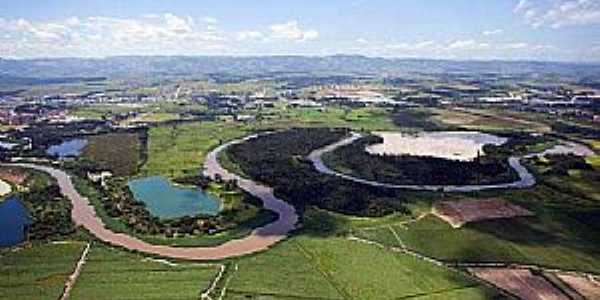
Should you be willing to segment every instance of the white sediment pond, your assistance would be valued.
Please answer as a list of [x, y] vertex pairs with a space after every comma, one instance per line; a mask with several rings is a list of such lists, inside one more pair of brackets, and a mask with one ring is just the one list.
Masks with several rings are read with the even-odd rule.
[[478, 185], [411, 185], [391, 184], [374, 181], [356, 177], [336, 171], [330, 168], [323, 162], [322, 157], [325, 153], [332, 152], [338, 148], [352, 143], [362, 137], [359, 133], [352, 133], [352, 135], [337, 142], [319, 149], [314, 150], [308, 157], [311, 161], [316, 170], [324, 174], [336, 176], [341, 178], [359, 183], [377, 187], [399, 189], [430, 191], [461, 192], [469, 192], [493, 189], [522, 188], [527, 188], [533, 186], [536, 182], [535, 178], [520, 162], [521, 157], [509, 157], [508, 162], [510, 166], [517, 172], [519, 179], [513, 182], [500, 184]]
[[551, 155], [559, 155], [563, 154], [564, 155], [571, 154], [577, 156], [586, 157], [591, 156], [595, 154], [590, 148], [584, 145], [576, 143], [570, 142], [564, 142], [557, 145], [540, 153], [540, 156]]
[[398, 155], [427, 156], [464, 161], [470, 161], [476, 158], [479, 152], [483, 156], [483, 146], [487, 144], [498, 145], [504, 144], [508, 139], [490, 134], [478, 132], [451, 131], [453, 132], [426, 132], [414, 134], [395, 132], [375, 132], [374, 134], [383, 138], [383, 143], [368, 146], [366, 149], [367, 153], [378, 155]]

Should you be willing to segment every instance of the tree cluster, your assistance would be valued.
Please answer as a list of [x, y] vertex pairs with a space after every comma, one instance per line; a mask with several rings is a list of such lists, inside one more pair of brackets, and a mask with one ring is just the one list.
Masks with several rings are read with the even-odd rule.
[[253, 139], [241, 144], [233, 145], [227, 150], [229, 156], [234, 163], [238, 164], [243, 171], [255, 180], [273, 187], [276, 195], [295, 206], [298, 210], [302, 211], [306, 205], [314, 205], [321, 208], [346, 214], [364, 216], [381, 216], [395, 212], [409, 212], [404, 205], [404, 198], [401, 191], [377, 188], [348, 181], [334, 176], [324, 175], [316, 171], [306, 156], [312, 151], [340, 140], [347, 134], [347, 129], [311, 128], [294, 128]]

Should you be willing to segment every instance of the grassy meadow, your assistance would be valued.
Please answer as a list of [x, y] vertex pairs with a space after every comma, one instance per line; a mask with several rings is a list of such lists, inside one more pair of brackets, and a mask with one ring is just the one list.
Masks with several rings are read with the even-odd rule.
[[206, 154], [213, 148], [226, 141], [244, 136], [246, 133], [245, 129], [235, 124], [230, 124], [210, 122], [195, 122], [173, 125], [169, 125], [153, 127], [149, 130], [148, 153], [148, 158], [141, 170], [141, 175], [161, 175], [172, 179], [194, 173], [200, 170]]
[[412, 257], [395, 253], [370, 245], [337, 237], [324, 238], [307, 236], [299, 236], [284, 242], [267, 252], [240, 259], [237, 263], [237, 270], [231, 273], [225, 299], [281, 299], [304, 298], [327, 299], [394, 299], [427, 296], [439, 299], [488, 299], [497, 293], [480, 285], [457, 272], [430, 264]]
[[193, 299], [198, 299], [201, 292], [207, 288], [218, 273], [217, 267], [191, 263], [177, 263], [173, 265], [121, 250], [93, 244], [88, 255], [86, 264], [82, 267], [82, 271], [71, 293], [70, 299], [83, 299], [87, 300], [104, 299], [172, 299], [176, 300]]
[[70, 242], [68, 243], [35, 245], [34, 246], [11, 250], [0, 250], [0, 299], [12, 300], [17, 299], [23, 300], [34, 299], [58, 299], [62, 293], [66, 280], [71, 274], [85, 246], [83, 242]]

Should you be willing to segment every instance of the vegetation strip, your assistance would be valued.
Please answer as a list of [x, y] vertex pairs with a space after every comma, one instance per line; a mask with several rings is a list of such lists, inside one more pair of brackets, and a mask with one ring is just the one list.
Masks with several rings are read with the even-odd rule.
[[536, 182], [535, 178], [520, 162], [521, 158], [512, 156], [508, 160], [509, 165], [518, 173], [520, 180], [511, 183], [482, 185], [402, 185], [383, 183], [359, 178], [338, 172], [328, 167], [321, 158], [325, 154], [333, 151], [340, 147], [351, 144], [363, 136], [354, 132], [350, 136], [343, 139], [342, 140], [311, 152], [308, 158], [312, 163], [316, 170], [324, 174], [336, 176], [348, 180], [367, 185], [378, 187], [397, 189], [419, 190], [424, 191], [438, 191], [442, 190], [446, 192], [468, 192], [495, 189], [520, 188], [527, 188], [533, 186]]
[[218, 147], [208, 154], [205, 164], [205, 175], [212, 177], [220, 177], [226, 180], [237, 180], [239, 187], [262, 200], [265, 208], [276, 212], [280, 215], [277, 220], [256, 229], [248, 236], [244, 238], [230, 241], [214, 247], [206, 247], [182, 248], [150, 244], [132, 236], [122, 233], [116, 233], [106, 228], [102, 220], [97, 216], [94, 208], [87, 198], [80, 195], [74, 186], [69, 175], [63, 171], [51, 167], [32, 164], [15, 164], [14, 166], [36, 169], [47, 173], [56, 179], [62, 194], [68, 198], [73, 204], [72, 217], [75, 224], [83, 226], [99, 239], [110, 244], [141, 252], [174, 258], [193, 260], [217, 260], [249, 254], [265, 250], [287, 237], [287, 233], [294, 229], [299, 217], [293, 207], [275, 196], [272, 188], [265, 186], [231, 173], [222, 167], [217, 160], [218, 154], [230, 145], [243, 142], [259, 135], [252, 135], [242, 139], [231, 141]]

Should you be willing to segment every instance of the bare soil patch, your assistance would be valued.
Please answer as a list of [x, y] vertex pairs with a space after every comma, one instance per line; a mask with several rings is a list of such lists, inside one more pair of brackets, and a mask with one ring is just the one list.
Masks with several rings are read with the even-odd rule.
[[11, 183], [17, 185], [22, 185], [25, 181], [27, 178], [26, 174], [10, 168], [7, 168], [3, 170], [0, 170], [0, 179]]
[[589, 276], [585, 276], [572, 274], [558, 274], [557, 276], [570, 287], [586, 299], [600, 299], [600, 279]]
[[470, 272], [479, 278], [488, 282], [499, 288], [525, 300], [568, 300], [569, 298], [560, 290], [554, 286], [542, 276], [535, 275], [528, 269], [491, 268], [468, 268]]
[[533, 216], [534, 214], [528, 210], [519, 206], [512, 204], [505, 200], [497, 198], [480, 200], [474, 199], [454, 201], [444, 201], [436, 203], [433, 208], [433, 214], [445, 221], [455, 228], [459, 228], [468, 223], [491, 219], [510, 218], [526, 216]]

